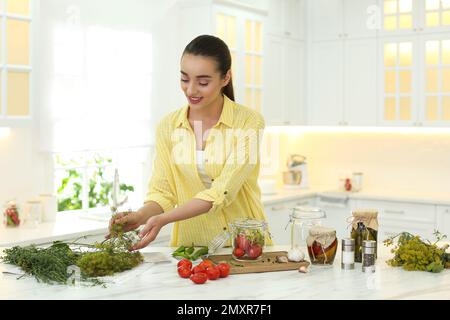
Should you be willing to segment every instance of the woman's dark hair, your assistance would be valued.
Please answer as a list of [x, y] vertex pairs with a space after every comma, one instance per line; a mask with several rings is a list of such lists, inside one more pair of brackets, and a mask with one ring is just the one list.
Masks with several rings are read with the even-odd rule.
[[[182, 55], [189, 54], [196, 55], [213, 58], [217, 62], [218, 68], [223, 78], [226, 74], [231, 68], [232, 61], [230, 52], [228, 47], [224, 41], [217, 37], [209, 35], [201, 35], [192, 40], [186, 47]], [[232, 80], [231, 78], [228, 85], [223, 88], [223, 93], [230, 99], [234, 101], [235, 100], [233, 87]]]

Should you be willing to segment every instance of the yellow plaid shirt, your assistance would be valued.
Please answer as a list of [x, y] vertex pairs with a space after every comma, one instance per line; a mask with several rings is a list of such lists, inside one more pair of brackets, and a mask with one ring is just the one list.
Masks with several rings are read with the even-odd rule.
[[196, 145], [194, 132], [187, 118], [188, 106], [171, 113], [161, 120], [156, 131], [156, 156], [154, 164], [153, 174], [149, 182], [148, 191], [144, 202], [155, 201], [163, 208], [164, 212], [168, 212], [178, 205], [183, 204], [194, 198], [213, 202], [213, 206], [209, 212], [187, 220], [175, 222], [172, 231], [171, 246], [191, 245], [204, 246], [214, 237], [230, 228], [228, 224], [238, 218], [249, 218], [261, 220], [266, 220], [261, 201], [261, 195], [257, 180], [260, 168], [259, 149], [259, 144], [265, 124], [263, 118], [258, 112], [236, 103], [224, 95], [224, 105], [219, 121], [211, 130], [207, 138], [204, 153], [204, 167], [207, 174], [212, 180], [211, 188], [206, 188], [199, 175], [196, 164]]

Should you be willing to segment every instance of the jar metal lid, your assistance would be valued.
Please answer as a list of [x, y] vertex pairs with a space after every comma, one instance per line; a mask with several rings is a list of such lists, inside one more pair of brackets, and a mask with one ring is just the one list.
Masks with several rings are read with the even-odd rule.
[[374, 248], [376, 247], [377, 243], [376, 241], [372, 240], [363, 240], [363, 247]]
[[298, 206], [293, 208], [293, 211], [291, 217], [294, 219], [312, 220], [317, 219], [321, 219], [326, 218], [326, 214], [325, 211], [320, 208], [316, 207]]
[[261, 228], [266, 228], [267, 224], [266, 222], [261, 220], [245, 219], [237, 219], [231, 223], [230, 222], [230, 226], [233, 226], [241, 228], [250, 228], [254, 229]]
[[346, 238], [342, 239], [342, 246], [355, 246], [355, 240], [351, 238]]

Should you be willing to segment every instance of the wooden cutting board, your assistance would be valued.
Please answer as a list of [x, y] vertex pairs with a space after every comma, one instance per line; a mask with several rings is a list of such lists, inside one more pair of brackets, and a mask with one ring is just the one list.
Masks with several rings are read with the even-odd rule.
[[231, 267], [230, 274], [240, 274], [253, 273], [270, 272], [279, 271], [298, 270], [302, 266], [308, 267], [310, 263], [308, 261], [296, 262], [280, 263], [276, 262], [276, 256], [287, 256], [287, 251], [278, 251], [276, 252], [271, 252], [263, 253], [262, 259], [258, 261], [253, 261], [243, 262], [234, 260], [231, 254], [223, 255], [212, 255], [207, 258], [216, 264], [223, 262], [229, 263]]

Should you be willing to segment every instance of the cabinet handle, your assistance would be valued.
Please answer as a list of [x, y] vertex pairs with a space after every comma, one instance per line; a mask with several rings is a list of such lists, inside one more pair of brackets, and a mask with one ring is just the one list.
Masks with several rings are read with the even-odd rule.
[[290, 125], [290, 121], [284, 121], [285, 126], [286, 125]]
[[296, 205], [298, 206], [302, 206], [307, 205], [310, 203], [306, 201], [303, 202], [297, 202]]
[[388, 214], [398, 214], [402, 215], [405, 214], [405, 211], [397, 210], [385, 210], [384, 212]]
[[278, 206], [274, 206], [272, 207], [272, 211], [279, 211], [285, 209], [285, 206], [284, 205], [280, 205]]
[[291, 32], [285, 31], [285, 36], [290, 36], [291, 34]]

